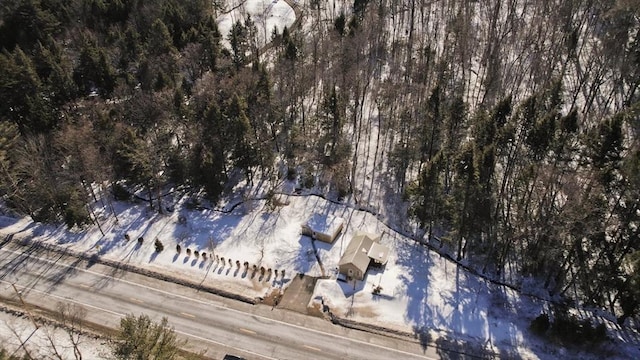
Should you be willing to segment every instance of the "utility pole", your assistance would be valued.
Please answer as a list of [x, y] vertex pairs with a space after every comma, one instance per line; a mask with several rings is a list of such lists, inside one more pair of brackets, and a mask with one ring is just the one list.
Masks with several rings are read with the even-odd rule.
[[27, 314], [29, 318], [32, 322], [37, 331], [38, 328], [39, 330], [39, 326], [35, 321], [35, 320], [29, 310], [26, 303], [24, 301], [22, 297], [22, 293], [19, 291], [14, 283], [12, 283], [12, 286], [21, 303], [22, 306]]
[[[12, 283], [13, 290], [14, 290], [20, 301], [22, 306], [27, 314], [29, 318], [32, 322], [35, 328], [29, 336], [23, 341], [22, 340], [19, 348], [21, 347], [29, 359], [33, 359], [26, 347], [26, 344], [39, 328], [39, 327], [32, 315], [28, 309], [27, 305], [23, 300], [21, 292], [19, 291], [14, 283]], [[15, 332], [17, 337], [19, 335]], [[12, 356], [16, 353], [15, 353], [10, 356]]]

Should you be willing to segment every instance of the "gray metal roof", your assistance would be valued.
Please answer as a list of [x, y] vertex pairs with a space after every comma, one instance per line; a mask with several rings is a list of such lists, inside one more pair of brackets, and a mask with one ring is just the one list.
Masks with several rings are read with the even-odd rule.
[[[380, 235], [375, 235], [363, 232], [359, 232], [354, 235], [341, 258], [339, 262], [339, 266], [350, 263], [352, 264], [364, 273], [368, 266], [371, 259], [372, 258], [377, 261], [380, 256], [370, 257], [370, 252], [373, 248], [377, 254], [383, 253], [384, 263], [388, 257], [389, 250], [385, 247], [376, 243], [380, 240]], [[387, 251], [380, 251], [384, 249]]]
[[371, 247], [368, 253], [368, 257], [379, 263], [383, 265], [388, 261], [389, 251], [387, 247], [380, 244], [376, 242], [374, 242]]

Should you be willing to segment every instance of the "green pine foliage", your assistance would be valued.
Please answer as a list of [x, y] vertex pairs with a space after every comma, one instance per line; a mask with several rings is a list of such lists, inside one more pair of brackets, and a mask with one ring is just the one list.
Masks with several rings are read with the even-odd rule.
[[112, 349], [112, 354], [115, 359], [122, 360], [144, 359], [153, 360], [172, 360], [178, 358], [180, 346], [184, 346], [186, 344], [178, 340], [174, 330], [169, 326], [167, 318], [164, 318], [158, 323], [153, 322], [147, 315], [141, 315], [137, 317], [129, 315], [121, 319], [119, 330]]

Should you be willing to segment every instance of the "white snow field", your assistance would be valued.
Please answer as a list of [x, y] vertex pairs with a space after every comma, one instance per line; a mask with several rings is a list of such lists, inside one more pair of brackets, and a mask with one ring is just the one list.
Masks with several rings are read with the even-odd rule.
[[296, 19], [294, 9], [284, 0], [235, 0], [227, 3], [227, 13], [224, 13], [217, 18], [218, 29], [223, 39], [224, 45], [229, 47], [228, 36], [233, 24], [239, 21], [244, 22], [249, 14], [252, 20], [255, 24], [258, 32], [258, 47], [261, 47], [271, 40], [271, 35], [275, 26], [280, 34], [284, 27], [291, 27]]

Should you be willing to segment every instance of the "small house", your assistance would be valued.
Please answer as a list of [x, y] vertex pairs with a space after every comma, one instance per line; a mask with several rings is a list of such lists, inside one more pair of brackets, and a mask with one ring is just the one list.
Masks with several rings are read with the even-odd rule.
[[343, 229], [344, 224], [344, 220], [343, 218], [327, 214], [328, 215], [319, 214], [315, 213], [310, 217], [306, 223], [302, 225], [302, 234], [327, 243], [333, 243]]
[[389, 253], [389, 249], [379, 243], [381, 236], [363, 232], [359, 232], [354, 235], [341, 258], [339, 262], [339, 273], [344, 275], [348, 278], [354, 278], [359, 280], [363, 280], [367, 270], [372, 261], [376, 264], [383, 265], [387, 264]]

